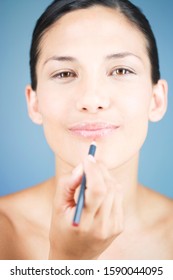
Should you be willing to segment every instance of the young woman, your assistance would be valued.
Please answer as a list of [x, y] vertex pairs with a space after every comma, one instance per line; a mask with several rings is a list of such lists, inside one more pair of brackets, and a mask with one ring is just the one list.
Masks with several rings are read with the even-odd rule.
[[[29, 115], [32, 121], [43, 126], [47, 141], [55, 155], [56, 163], [56, 172], [55, 177], [41, 184], [15, 194], [1, 198], [0, 203], [0, 259], [173, 259], [173, 204], [171, 200], [143, 186], [138, 183], [138, 163], [140, 151], [146, 137], [149, 121], [158, 121], [163, 117], [167, 106], [167, 84], [165, 80], [160, 79], [158, 56], [156, 42], [150, 26], [147, 20], [140, 10], [127, 0], [79, 0], [55, 0], [46, 10], [37, 22], [33, 35], [30, 56], [31, 78], [31, 85], [26, 86], [26, 96]], [[86, 175], [85, 201], [80, 222], [77, 227], [72, 224], [78, 195], [83, 173]], [[92, 140], [96, 141], [97, 148], [95, 157], [86, 155]]]

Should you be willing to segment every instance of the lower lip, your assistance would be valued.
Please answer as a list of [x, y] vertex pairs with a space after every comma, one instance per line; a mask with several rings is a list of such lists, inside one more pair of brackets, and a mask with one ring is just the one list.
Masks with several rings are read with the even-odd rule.
[[95, 139], [102, 138], [108, 136], [114, 132], [118, 129], [118, 127], [116, 128], [107, 128], [95, 130], [70, 130], [73, 134], [77, 136], [92, 139], [90, 138]]

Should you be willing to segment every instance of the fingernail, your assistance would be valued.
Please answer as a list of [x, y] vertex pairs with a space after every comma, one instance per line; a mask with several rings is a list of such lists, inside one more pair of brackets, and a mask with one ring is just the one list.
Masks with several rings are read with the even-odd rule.
[[73, 178], [76, 178], [83, 174], [83, 168], [82, 164], [79, 164], [74, 170], [73, 168], [72, 174]]
[[88, 155], [88, 160], [93, 163], [96, 163], [96, 158], [95, 160], [94, 156], [90, 155]]

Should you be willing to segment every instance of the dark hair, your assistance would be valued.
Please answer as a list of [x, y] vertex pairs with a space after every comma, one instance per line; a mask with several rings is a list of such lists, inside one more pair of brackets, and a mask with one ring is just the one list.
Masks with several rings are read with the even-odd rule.
[[36, 67], [40, 52], [40, 42], [42, 38], [45, 33], [56, 21], [69, 12], [74, 11], [80, 9], [84, 9], [92, 6], [99, 5], [119, 10], [136, 28], [141, 31], [146, 39], [147, 43], [147, 50], [151, 65], [151, 77], [153, 84], [156, 84], [160, 78], [159, 63], [157, 47], [155, 38], [150, 25], [148, 21], [140, 9], [129, 1], [127, 0], [54, 0], [47, 8], [38, 20], [33, 33], [31, 46], [30, 53], [30, 63], [31, 83], [32, 89], [36, 91], [37, 83]]

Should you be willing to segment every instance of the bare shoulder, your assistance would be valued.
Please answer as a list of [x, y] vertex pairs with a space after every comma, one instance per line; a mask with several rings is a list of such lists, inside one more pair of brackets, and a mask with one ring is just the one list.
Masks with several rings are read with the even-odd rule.
[[173, 200], [163, 196], [162, 195], [158, 202], [162, 204], [162, 208], [161, 206], [160, 209], [163, 213], [161, 214], [160, 212], [160, 218], [158, 224], [158, 229], [160, 229], [161, 235], [161, 240], [165, 246], [165, 252], [167, 252], [168, 253], [164, 255], [169, 257], [166, 258], [169, 259], [173, 260]]
[[[146, 205], [149, 208], [148, 211], [153, 212], [153, 216], [156, 216], [156, 220], [157, 220], [160, 222], [164, 222], [166, 227], [166, 225], [168, 225], [172, 226], [173, 224], [173, 199], [172, 199], [161, 194], [157, 192], [152, 190], [148, 190], [147, 192], [148, 194], [146, 198], [148, 202]], [[173, 228], [172, 229], [173, 231]]]
[[52, 195], [50, 190], [52, 183], [52, 179], [19, 192], [2, 197], [0, 197], [0, 259], [21, 259], [21, 245], [25, 237], [28, 241], [33, 234], [33, 232], [38, 232], [41, 227], [45, 226], [48, 219], [48, 215], [47, 214], [49, 210], [49, 205], [47, 197]]
[[159, 202], [162, 202], [164, 207], [165, 211], [163, 211], [162, 222], [163, 225], [165, 225], [165, 237], [166, 237], [168, 242], [172, 249], [172, 253], [173, 251], [173, 199], [165, 198], [165, 197]]
[[[14, 229], [13, 224], [8, 216], [8, 214], [4, 211], [3, 210], [1, 206], [0, 213], [0, 259], [7, 259], [12, 258], [12, 257], [9, 252], [9, 243], [11, 247], [12, 248], [15, 243], [13, 241], [13, 236]], [[1, 200], [0, 203], [1, 205]]]
[[173, 199], [172, 199], [154, 191], [144, 187], [143, 189], [142, 187], [142, 204], [146, 206], [144, 206], [145, 212], [145, 220], [149, 221], [151, 227], [156, 234], [156, 235], [160, 237], [160, 239], [165, 246], [167, 247], [170, 252], [172, 258], [173, 260]]

